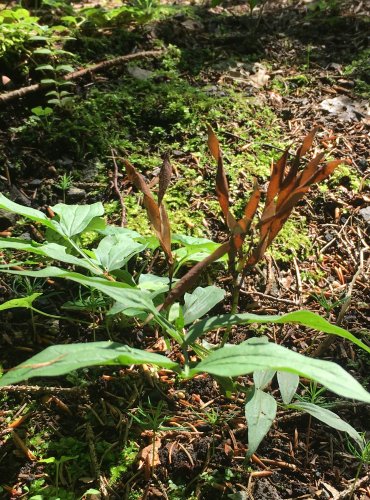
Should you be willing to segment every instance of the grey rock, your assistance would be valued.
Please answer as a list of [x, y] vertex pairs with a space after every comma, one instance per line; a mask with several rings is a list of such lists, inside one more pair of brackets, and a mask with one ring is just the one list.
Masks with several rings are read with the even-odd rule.
[[370, 206], [367, 206], [367, 207], [360, 209], [359, 213], [368, 224], [370, 223]]
[[71, 187], [67, 192], [67, 199], [68, 203], [73, 203], [81, 201], [85, 198], [87, 193], [84, 189], [82, 189], [75, 187]]
[[0, 231], [4, 231], [15, 224], [18, 218], [17, 214], [1, 209], [0, 210]]

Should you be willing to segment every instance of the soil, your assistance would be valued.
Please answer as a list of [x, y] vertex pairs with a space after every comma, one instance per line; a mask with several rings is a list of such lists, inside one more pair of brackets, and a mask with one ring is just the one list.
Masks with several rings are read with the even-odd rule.
[[[363, 499], [370, 498], [369, 460], [359, 469], [359, 461], [351, 455], [346, 436], [301, 413], [279, 408], [274, 425], [251, 460], [246, 462], [247, 428], [244, 416], [245, 391], [229, 396], [216, 380], [203, 374], [184, 382], [165, 370], [111, 367], [86, 370], [62, 378], [38, 379], [0, 392], [0, 498], [28, 498], [191, 499]], [[170, 16], [140, 24], [131, 23], [122, 43], [126, 50], [153, 50], [159, 42], [181, 49], [181, 78], [195, 89], [206, 88], [215, 100], [232, 88], [261, 108], [269, 107], [282, 134], [278, 141], [265, 138], [267, 154], [280, 154], [281, 145], [297, 144], [316, 124], [323, 129], [319, 140], [329, 148], [331, 157], [349, 159], [350, 170], [326, 184], [326, 190], [315, 187], [295, 211], [297, 218], [304, 217], [312, 250], [301, 259], [295, 249], [285, 249], [288, 259], [272, 253], [248, 277], [241, 295], [240, 311], [261, 314], [278, 314], [304, 308], [318, 313], [346, 328], [369, 345], [369, 220], [366, 210], [370, 202], [369, 183], [369, 64], [365, 59], [350, 72], [346, 69], [368, 48], [369, 12], [367, 1], [272, 1], [250, 14], [247, 2], [228, 0], [212, 7], [205, 2], [177, 2], [181, 8]], [[62, 201], [62, 191], [56, 187], [59, 176], [72, 167], [75, 179], [69, 203], [117, 202], [111, 167], [96, 170], [96, 164], [111, 155], [109, 150], [94, 154], [65, 149], [68, 140], [52, 138], [53, 148], [49, 147], [47, 131], [32, 132], [22, 129], [33, 107], [45, 104], [45, 95], [38, 93], [0, 107], [0, 152], [5, 164], [0, 179], [1, 190], [14, 201], [41, 209]], [[77, 320], [91, 321], [91, 315], [75, 315], [75, 322], [36, 318], [36, 333], [31, 326], [29, 311], [1, 312], [1, 365], [8, 370], [51, 344], [91, 341], [92, 327]], [[322, 359], [335, 360], [367, 387], [369, 380], [369, 358], [352, 344], [337, 338], [329, 345], [325, 336], [291, 325], [262, 331], [272, 340], [302, 353], [318, 351]], [[131, 323], [112, 332], [116, 341], [169, 354], [173, 359], [182, 357], [175, 347], [169, 352], [158, 331]], [[369, 432], [370, 410], [365, 404], [340, 400], [325, 391], [325, 403], [360, 432]], [[75, 91], [80, 99], [89, 99], [91, 87], [103, 94], [119, 89], [123, 69], [116, 69], [78, 81]], [[253, 141], [253, 128], [249, 144], [237, 133], [241, 125], [230, 115], [219, 131], [227, 151], [247, 151]], [[74, 289], [48, 283], [38, 308], [59, 315], [66, 296], [74, 295]], [[190, 143], [188, 150], [172, 150], [176, 166], [199, 170], [197, 175], [212, 177], [211, 159], [205, 171]], [[195, 194], [195, 205], [205, 204], [207, 234], [215, 241], [225, 240], [225, 225], [202, 196]], [[38, 242], [37, 228], [17, 223], [12, 215], [0, 212], [0, 231], [18, 236], [27, 233]], [[226, 269], [217, 268], [203, 279], [213, 279], [227, 291], [227, 299], [213, 313], [229, 312], [231, 281]], [[233, 329], [229, 343], [240, 343], [256, 334], [256, 329], [246, 326]], [[14, 282], [2, 274], [0, 284], [4, 301], [15, 297]], [[124, 200], [133, 190], [123, 173], [116, 179]], [[142, 407], [153, 418], [162, 403], [157, 430], [139, 413]], [[160, 60], [142, 62], [147, 71], [154, 71], [162, 65]], [[148, 146], [148, 158], [162, 149], [154, 138]], [[87, 38], [71, 43], [82, 54], [89, 43]], [[237, 379], [240, 387], [249, 388], [252, 383], [250, 376]], [[96, 340], [107, 340], [97, 318]], [[219, 341], [219, 332], [210, 332], [206, 340], [212, 343]], [[254, 69], [257, 80], [251, 83], [250, 70], [254, 63], [263, 65]], [[132, 143], [142, 141], [140, 125], [136, 136], [128, 137]], [[33, 79], [19, 82], [14, 75], [14, 86], [34, 83]], [[159, 442], [154, 467], [152, 443]], [[111, 220], [119, 224], [121, 213], [111, 213]], [[194, 141], [191, 132], [182, 130], [185, 140]], [[110, 117], [106, 127], [116, 127], [116, 117]], [[159, 272], [164, 268], [160, 259], [152, 264]], [[235, 197], [242, 196], [244, 187], [236, 188]], [[60, 119], [67, 119], [68, 112], [60, 110]], [[148, 179], [156, 177], [148, 166]], [[156, 83], [172, 78], [161, 75]], [[307, 381], [300, 392], [307, 394]], [[279, 396], [273, 382], [271, 392]]]

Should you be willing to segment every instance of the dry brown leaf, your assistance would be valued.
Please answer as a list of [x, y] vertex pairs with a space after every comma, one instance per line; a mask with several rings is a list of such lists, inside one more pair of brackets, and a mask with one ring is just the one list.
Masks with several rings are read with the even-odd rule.
[[222, 153], [219, 144], [219, 142], [212, 128], [208, 125], [208, 144], [210, 151], [212, 155], [218, 163], [217, 169], [216, 180], [216, 191], [217, 197], [228, 227], [232, 230], [236, 227], [237, 224], [235, 219], [229, 210], [229, 195], [228, 184], [225, 173], [223, 165]]
[[156, 232], [160, 237], [161, 231], [161, 221], [159, 209], [158, 205], [155, 201], [152, 194], [143, 177], [127, 160], [123, 160], [126, 168], [126, 172], [131, 182], [141, 191], [144, 196], [144, 205], [146, 209], [151, 223]]
[[165, 156], [159, 175], [159, 180], [158, 201], [158, 205], [161, 205], [164, 195], [170, 183], [172, 174], [172, 168], [171, 164], [167, 155]]
[[144, 475], [146, 480], [150, 479], [153, 468], [161, 464], [160, 458], [158, 453], [161, 446], [161, 440], [158, 436], [154, 442], [144, 448], [139, 452], [138, 459], [138, 470], [144, 468]]
[[217, 162], [219, 160], [218, 159], [220, 155], [220, 147], [219, 142], [212, 128], [208, 125], [207, 124], [208, 138], [208, 146], [213, 157]]

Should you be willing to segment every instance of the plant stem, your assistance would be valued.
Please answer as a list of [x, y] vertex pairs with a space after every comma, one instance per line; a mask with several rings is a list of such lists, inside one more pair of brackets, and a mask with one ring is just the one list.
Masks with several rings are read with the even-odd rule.
[[[236, 314], [238, 310], [240, 293], [242, 282], [243, 276], [240, 275], [240, 273], [235, 273], [233, 277], [233, 281], [232, 285], [233, 289], [232, 293], [231, 314]], [[223, 347], [228, 340], [233, 325], [229, 325], [225, 331], [221, 342], [220, 347]]]
[[362, 470], [363, 462], [360, 462], [359, 466], [358, 466], [354, 480], [353, 486], [350, 493], [349, 498], [351, 500], [353, 497], [355, 492], [356, 486], [361, 470]]

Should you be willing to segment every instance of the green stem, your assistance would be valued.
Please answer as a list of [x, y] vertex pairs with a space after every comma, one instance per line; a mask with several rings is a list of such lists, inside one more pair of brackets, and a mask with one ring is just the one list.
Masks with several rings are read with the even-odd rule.
[[67, 238], [69, 243], [70, 243], [77, 252], [86, 260], [97, 270], [99, 275], [102, 274], [102, 271], [91, 258], [86, 255], [71, 238]]
[[[231, 310], [231, 314], [236, 314], [238, 311], [239, 299], [240, 295], [240, 291], [242, 284], [242, 275], [241, 277], [239, 273], [236, 273], [233, 278], [233, 285]], [[220, 347], [224, 346], [228, 340], [231, 332], [232, 326], [233, 325], [229, 325], [225, 331], [221, 342]]]
[[[44, 316], [56, 319], [64, 320], [68, 320], [73, 322], [77, 321], [75, 319], [68, 316], [60, 316], [47, 313], [37, 309], [38, 308], [31, 307], [30, 309], [35, 312]], [[82, 320], [78, 320], [79, 323], [89, 325], [91, 324], [91, 322]]]
[[351, 500], [353, 497], [355, 492], [356, 486], [356, 484], [358, 480], [361, 470], [362, 470], [363, 462], [360, 462], [360, 463], [357, 469], [354, 481], [353, 486], [350, 493], [349, 498]]
[[184, 342], [184, 337], [174, 328], [173, 327], [169, 321], [161, 315], [156, 312], [155, 315], [153, 312], [153, 318], [162, 328], [162, 329], [182, 346]]

